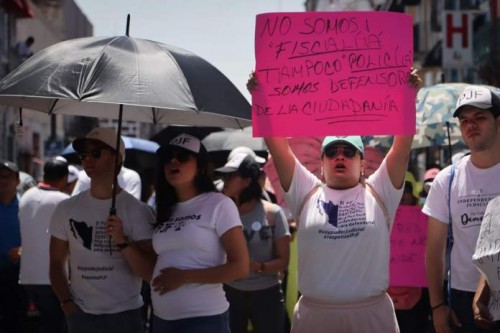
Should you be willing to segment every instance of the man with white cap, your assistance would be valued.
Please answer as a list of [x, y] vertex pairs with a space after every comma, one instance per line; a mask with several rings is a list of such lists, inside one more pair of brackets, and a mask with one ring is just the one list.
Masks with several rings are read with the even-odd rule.
[[[458, 326], [458, 332], [484, 332], [475, 326], [472, 310], [472, 302], [480, 274], [471, 261], [485, 210], [489, 201], [500, 193], [500, 126], [500, 98], [483, 86], [470, 85], [465, 88], [457, 101], [454, 117], [458, 117], [463, 140], [470, 150], [470, 155], [466, 156], [439, 172], [432, 183], [423, 211], [429, 218], [426, 257], [426, 267], [434, 326], [437, 333], [451, 332], [451, 326]], [[448, 304], [442, 291], [445, 278], [445, 256], [449, 222], [451, 221], [454, 241], [451, 253], [451, 304]], [[451, 310], [451, 324], [448, 318]]]
[[[115, 159], [119, 153], [117, 169], [121, 166], [125, 153], [123, 140], [120, 140], [119, 150], [115, 150], [117, 135], [113, 129], [105, 128], [95, 128], [83, 138], [76, 139], [73, 143], [73, 147], [80, 157], [85, 171], [91, 180], [90, 189], [82, 192], [60, 203], [54, 212], [49, 230], [51, 235], [50, 254], [50, 278], [53, 289], [65, 314], [69, 332], [138, 332], [142, 327], [141, 309], [143, 302], [140, 293], [141, 289], [142, 265], [152, 268], [153, 263], [145, 253], [154, 253], [151, 242], [153, 218], [151, 211], [147, 206], [119, 187], [116, 190], [116, 215], [110, 214], [115, 174]], [[69, 278], [65, 268], [69, 258]]]

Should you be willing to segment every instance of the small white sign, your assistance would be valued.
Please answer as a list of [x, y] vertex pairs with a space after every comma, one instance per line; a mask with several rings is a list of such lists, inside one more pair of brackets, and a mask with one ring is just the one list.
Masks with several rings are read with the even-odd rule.
[[477, 242], [475, 251], [472, 258], [473, 263], [486, 278], [490, 289], [489, 310], [494, 320], [500, 320], [500, 222], [500, 197], [496, 197], [489, 202], [482, 220], [480, 231]]

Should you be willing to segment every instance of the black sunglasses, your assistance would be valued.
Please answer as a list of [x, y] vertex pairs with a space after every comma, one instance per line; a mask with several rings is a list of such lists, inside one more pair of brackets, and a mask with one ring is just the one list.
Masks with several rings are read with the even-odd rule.
[[324, 153], [329, 159], [336, 158], [341, 152], [345, 158], [354, 158], [356, 155], [357, 150], [353, 147], [349, 146], [333, 146], [327, 148]]
[[178, 162], [182, 163], [186, 163], [189, 159], [192, 154], [190, 152], [183, 150], [167, 150], [162, 156], [162, 158], [163, 164], [167, 164], [171, 162], [174, 157]]
[[97, 159], [101, 158], [103, 149], [94, 149], [94, 150], [83, 152], [78, 153], [79, 156], [81, 160], [83, 160], [87, 157], [92, 157], [93, 159]]

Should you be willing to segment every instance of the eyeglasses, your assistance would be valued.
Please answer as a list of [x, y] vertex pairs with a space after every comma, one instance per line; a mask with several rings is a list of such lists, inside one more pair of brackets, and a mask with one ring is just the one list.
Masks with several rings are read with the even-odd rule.
[[186, 163], [189, 159], [192, 154], [190, 152], [182, 150], [170, 150], [165, 152], [162, 156], [162, 160], [164, 164], [167, 164], [171, 162], [171, 160], [175, 158], [178, 162], [182, 163]]
[[93, 159], [97, 159], [101, 158], [102, 154], [102, 149], [95, 149], [90, 151], [84, 152], [80, 152], [79, 155], [80, 159], [83, 160], [87, 157], [92, 157]]
[[350, 159], [355, 157], [356, 155], [357, 150], [353, 147], [349, 146], [333, 146], [327, 148], [324, 153], [330, 159], [336, 158], [341, 152], [344, 157], [345, 157]]

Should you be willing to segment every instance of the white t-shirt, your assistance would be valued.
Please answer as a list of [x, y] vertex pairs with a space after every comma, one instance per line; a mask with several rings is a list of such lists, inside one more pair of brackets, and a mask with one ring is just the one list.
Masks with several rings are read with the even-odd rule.
[[20, 200], [19, 205], [20, 230], [21, 234], [22, 253], [20, 265], [20, 283], [24, 285], [50, 285], [49, 272], [49, 255], [50, 235], [48, 231], [49, 225], [54, 211], [57, 205], [70, 196], [59, 191], [42, 187], [34, 187], [26, 191]]
[[[336, 190], [323, 186], [310, 198], [304, 206], [299, 218], [298, 241], [298, 280], [299, 290], [303, 295], [327, 302], [356, 302], [369, 297], [383, 294], [388, 287], [389, 280], [390, 232], [382, 209], [375, 199], [361, 183], [353, 188], [345, 190]], [[311, 173], [296, 160], [296, 164], [290, 189], [285, 195], [285, 199], [294, 216], [298, 215], [298, 211], [308, 193], [320, 183], [319, 179]], [[391, 227], [393, 223], [395, 213], [401, 198], [403, 187], [398, 190], [393, 187], [388, 174], [385, 159], [379, 168], [368, 180], [383, 201], [389, 215]]]
[[[163, 268], [172, 267], [180, 269], [202, 269], [219, 266], [226, 262], [226, 255], [220, 241], [220, 237], [232, 227], [241, 227], [241, 223], [236, 206], [230, 199], [222, 194], [214, 192], [209, 192], [197, 196], [187, 201], [178, 203], [170, 219], [154, 231], [153, 238], [153, 246], [158, 256], [153, 275], [155, 278]], [[152, 303], [155, 315], [165, 320], [172, 320], [196, 317], [217, 315], [225, 312], [229, 307], [221, 283], [209, 284], [191, 283], [160, 296], [157, 292], [152, 291]]]
[[[455, 172], [451, 194], [452, 227], [454, 240], [454, 244], [451, 253], [451, 285], [455, 289], [471, 292], [475, 291], [479, 277], [479, 273], [473, 264], [472, 259], [485, 209], [489, 201], [496, 196], [500, 195], [500, 163], [490, 168], [480, 169], [474, 166], [470, 160], [470, 156], [465, 156], [458, 161], [455, 166]], [[434, 180], [422, 211], [426, 215], [434, 217], [440, 222], [448, 224], [449, 220], [448, 206], [450, 170], [450, 165], [439, 173]]]
[[[122, 167], [118, 176], [118, 182], [119, 186], [127, 192], [133, 195], [136, 199], [141, 200], [141, 195], [142, 185], [141, 180], [139, 174], [135, 171], [122, 166]], [[72, 193], [72, 195], [75, 195], [86, 190], [90, 189], [90, 179], [84, 170], [80, 170], [78, 177], [78, 180]]]
[[[104, 314], [115, 313], [138, 308], [143, 304], [140, 292], [142, 283], [141, 278], [135, 275], [116, 245], [110, 239], [106, 234], [106, 223], [111, 204], [111, 199], [101, 200], [92, 197], [89, 191], [85, 191], [60, 203], [54, 213], [49, 230], [52, 236], [69, 242], [70, 288], [72, 297], [75, 302], [84, 312], [94, 314]], [[117, 215], [123, 221], [124, 233], [131, 241], [137, 241], [151, 239], [154, 220], [150, 209], [127, 192], [122, 191], [116, 195], [116, 205]]]

